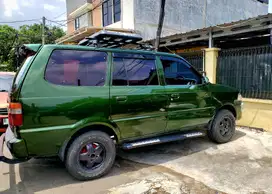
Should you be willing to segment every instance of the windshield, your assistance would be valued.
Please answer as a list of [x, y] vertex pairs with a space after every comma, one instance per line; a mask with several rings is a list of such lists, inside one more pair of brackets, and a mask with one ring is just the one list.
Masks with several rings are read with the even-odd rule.
[[13, 81], [14, 76], [12, 75], [0, 75], [0, 92], [10, 92]]

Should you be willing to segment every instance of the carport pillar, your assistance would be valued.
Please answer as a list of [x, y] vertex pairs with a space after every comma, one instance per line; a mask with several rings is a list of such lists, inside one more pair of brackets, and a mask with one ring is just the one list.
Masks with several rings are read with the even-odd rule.
[[218, 54], [220, 50], [219, 48], [208, 48], [206, 49], [205, 50], [205, 69], [206, 75], [211, 83], [216, 83], [216, 76], [217, 62]]

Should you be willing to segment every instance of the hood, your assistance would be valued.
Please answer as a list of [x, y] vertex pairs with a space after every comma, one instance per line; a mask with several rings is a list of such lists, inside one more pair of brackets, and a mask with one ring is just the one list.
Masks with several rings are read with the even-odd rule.
[[7, 101], [8, 99], [8, 92], [0, 92], [0, 108], [6, 108], [8, 105]]

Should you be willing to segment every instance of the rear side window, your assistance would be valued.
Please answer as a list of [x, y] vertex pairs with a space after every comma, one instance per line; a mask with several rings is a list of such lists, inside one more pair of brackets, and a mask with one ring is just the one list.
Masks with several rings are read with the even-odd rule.
[[47, 65], [45, 73], [45, 80], [53, 84], [59, 85], [76, 86], [103, 86], [105, 83], [107, 64], [107, 53], [103, 52], [95, 51], [86, 51], [64, 50], [55, 50], [52, 54]]
[[117, 86], [139, 86], [154, 85], [158, 85], [158, 78], [156, 68], [156, 64], [155, 57], [151, 55], [134, 55], [124, 54], [116, 53], [118, 54], [114, 54], [113, 62], [113, 66], [112, 85]]

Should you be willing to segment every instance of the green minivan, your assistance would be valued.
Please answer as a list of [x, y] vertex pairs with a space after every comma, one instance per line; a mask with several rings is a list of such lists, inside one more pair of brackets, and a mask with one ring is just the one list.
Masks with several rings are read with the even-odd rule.
[[15, 77], [9, 97], [9, 126], [6, 133], [1, 138], [1, 146], [4, 141], [15, 159], [9, 159], [3, 156], [0, 157], [2, 162], [13, 163], [25, 161], [31, 158], [59, 156], [72, 176], [80, 180], [88, 180], [103, 176], [112, 168], [115, 158], [117, 148], [129, 150], [134, 148], [207, 135], [213, 142], [224, 143], [231, 141], [235, 131], [236, 120], [241, 118], [241, 103], [239, 91], [230, 87], [211, 83], [191, 66], [186, 60], [174, 54], [152, 51], [112, 48], [102, 48], [73, 45], [41, 45], [31, 44], [20, 47], [21, 55], [25, 59]]

